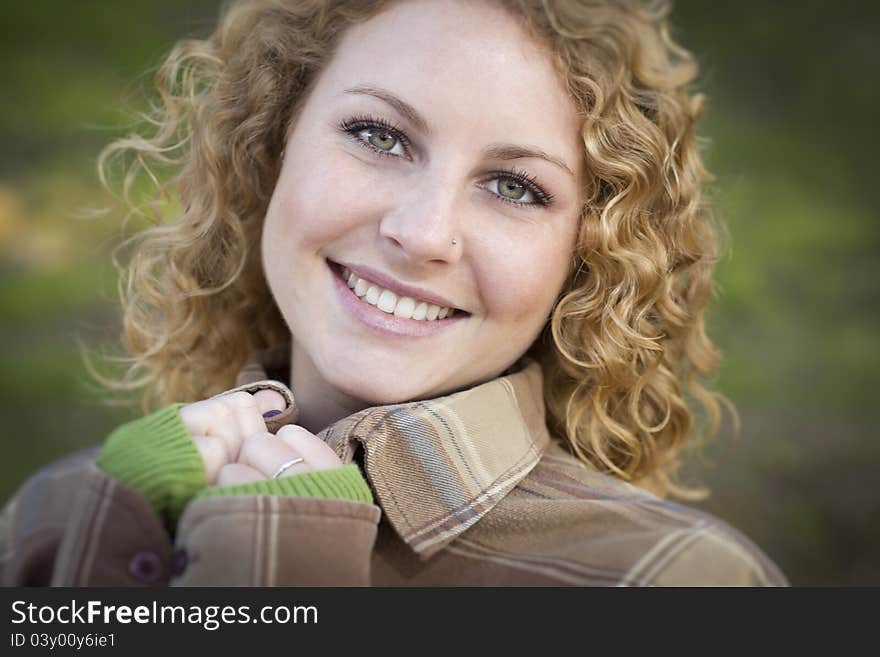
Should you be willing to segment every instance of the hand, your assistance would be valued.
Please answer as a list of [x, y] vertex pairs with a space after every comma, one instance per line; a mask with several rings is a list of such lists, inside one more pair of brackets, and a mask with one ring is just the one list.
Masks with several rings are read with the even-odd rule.
[[260, 390], [255, 395], [242, 391], [223, 395], [184, 406], [178, 412], [203, 459], [208, 486], [213, 485], [222, 466], [238, 460], [241, 447], [247, 436], [266, 431], [263, 413], [274, 410], [279, 411], [287, 407], [283, 395], [271, 390]]
[[284, 426], [274, 435], [266, 431], [263, 414], [271, 410], [283, 410], [287, 403], [278, 392], [263, 390], [253, 395], [241, 391], [198, 402], [182, 407], [179, 413], [204, 461], [207, 485], [232, 485], [271, 478], [282, 464], [299, 456], [305, 460], [287, 468], [281, 476], [287, 476], [311, 470], [340, 467], [344, 464], [325, 443], [303, 428], [296, 425]]
[[282, 465], [293, 459], [304, 459], [284, 469], [279, 478], [310, 471], [341, 467], [345, 465], [332, 449], [320, 439], [301, 426], [291, 424], [281, 427], [275, 435], [264, 431], [253, 434], [246, 438], [240, 451], [238, 462], [227, 464], [221, 467], [217, 477], [217, 485], [224, 486], [264, 480], [272, 478]]

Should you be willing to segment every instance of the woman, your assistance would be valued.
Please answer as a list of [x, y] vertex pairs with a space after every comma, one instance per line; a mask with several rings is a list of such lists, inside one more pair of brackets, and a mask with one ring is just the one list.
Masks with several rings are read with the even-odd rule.
[[153, 210], [172, 219], [141, 234], [123, 294], [130, 376], [116, 388], [145, 387], [148, 416], [116, 429], [99, 454], [77, 455], [44, 471], [27, 483], [4, 513], [2, 579], [8, 583], [79, 585], [592, 585], [785, 584], [783, 575], [753, 544], [723, 523], [659, 497], [689, 492], [673, 482], [678, 452], [694, 421], [683, 391], [700, 401], [715, 431], [720, 403], [694, 377], [714, 370], [719, 355], [704, 332], [703, 312], [711, 295], [715, 239], [699, 190], [705, 179], [693, 131], [701, 100], [686, 89], [697, 71], [691, 56], [668, 38], [664, 10], [648, 10], [632, 2], [288, 1], [242, 1], [230, 8], [209, 41], [181, 43], [159, 72], [162, 106], [155, 136], [118, 141], [107, 152], [136, 154], [129, 182], [152, 163], [177, 167], [172, 179], [158, 190]]

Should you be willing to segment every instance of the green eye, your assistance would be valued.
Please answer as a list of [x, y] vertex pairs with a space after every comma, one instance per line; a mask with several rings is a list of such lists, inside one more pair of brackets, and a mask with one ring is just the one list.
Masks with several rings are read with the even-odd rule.
[[512, 200], [519, 200], [524, 196], [527, 190], [523, 184], [515, 179], [513, 178], [505, 177], [503, 178], [499, 178], [498, 189], [499, 193]]
[[391, 151], [397, 141], [397, 138], [389, 132], [385, 131], [378, 131], [370, 130], [369, 142], [378, 149]]
[[[370, 116], [361, 116], [342, 121], [339, 125], [339, 129], [356, 143], [379, 156], [410, 159], [406, 154], [410, 148], [410, 143], [405, 133], [399, 128], [381, 119]], [[544, 190], [531, 175], [521, 169], [507, 169], [493, 172], [480, 186], [492, 192], [495, 197], [506, 203], [522, 208], [546, 207], [551, 205], [554, 195]], [[394, 149], [400, 144], [405, 154], [394, 153]], [[521, 200], [527, 197], [532, 200]]]
[[[406, 157], [410, 144], [404, 133], [398, 128], [380, 119], [369, 117], [355, 117], [341, 123], [339, 127], [343, 133], [347, 135], [358, 144], [381, 156], [396, 157]], [[395, 152], [398, 146], [402, 148], [402, 152]]]

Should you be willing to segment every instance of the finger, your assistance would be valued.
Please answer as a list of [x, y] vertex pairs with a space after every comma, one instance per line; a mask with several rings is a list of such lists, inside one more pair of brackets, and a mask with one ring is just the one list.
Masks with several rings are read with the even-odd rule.
[[345, 465], [332, 449], [323, 441], [300, 425], [291, 424], [280, 428], [275, 437], [306, 459], [311, 468], [316, 470], [340, 467]]
[[261, 390], [252, 395], [256, 401], [259, 411], [262, 417], [268, 412], [273, 411], [283, 411], [287, 405], [285, 398], [278, 392], [273, 390]]
[[266, 431], [266, 426], [254, 395], [244, 391], [239, 391], [217, 397], [230, 408], [234, 417], [242, 440], [246, 437], [254, 433]]
[[284, 471], [285, 476], [308, 471], [312, 469], [305, 456], [271, 434], [265, 432], [249, 436], [243, 443], [239, 458], [239, 462], [254, 468], [268, 477], [273, 477], [283, 463], [297, 457], [302, 457], [305, 461], [291, 466]]
[[266, 478], [263, 474], [251, 467], [240, 463], [228, 463], [221, 468], [217, 477], [217, 486], [228, 486], [248, 483], [265, 480]]
[[206, 481], [207, 485], [213, 485], [222, 466], [228, 463], [228, 451], [226, 445], [222, 439], [212, 436], [194, 436], [193, 441], [202, 458], [204, 464]]
[[236, 461], [242, 437], [239, 432], [232, 409], [223, 403], [217, 397], [184, 406], [178, 410], [181, 419], [191, 436], [213, 436], [222, 440], [227, 450], [226, 461]]

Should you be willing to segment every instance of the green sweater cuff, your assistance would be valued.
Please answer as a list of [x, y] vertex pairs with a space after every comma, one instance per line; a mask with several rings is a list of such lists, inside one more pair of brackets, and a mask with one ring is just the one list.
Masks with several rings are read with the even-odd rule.
[[339, 498], [360, 502], [373, 503], [372, 493], [357, 464], [354, 463], [337, 468], [311, 471], [275, 479], [270, 479], [236, 485], [205, 488], [196, 493], [196, 499], [228, 495], [275, 495], [295, 497], [328, 498]]
[[142, 492], [169, 528], [175, 527], [182, 510], [195, 493], [206, 485], [203, 460], [177, 411], [187, 404], [177, 403], [121, 426], [112, 432], [97, 460], [98, 465], [107, 473]]

